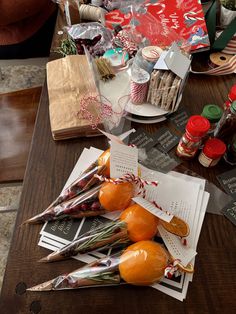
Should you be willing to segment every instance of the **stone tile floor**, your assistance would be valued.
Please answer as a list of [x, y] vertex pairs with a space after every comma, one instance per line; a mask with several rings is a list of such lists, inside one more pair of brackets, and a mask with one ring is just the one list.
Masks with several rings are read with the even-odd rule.
[[0, 289], [1, 291], [2, 282], [4, 274], [7, 257], [9, 249], [14, 228], [15, 220], [20, 199], [22, 188], [22, 183], [16, 183], [12, 184], [4, 185], [5, 184], [0, 185], [0, 221], [1, 225], [0, 236]]

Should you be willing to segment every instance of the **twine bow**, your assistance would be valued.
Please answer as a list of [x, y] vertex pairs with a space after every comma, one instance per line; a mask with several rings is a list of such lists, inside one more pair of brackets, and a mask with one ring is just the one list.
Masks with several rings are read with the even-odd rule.
[[117, 126], [117, 124], [120, 118], [123, 114], [122, 108], [119, 112], [112, 109], [112, 105], [110, 101], [105, 97], [101, 95], [87, 95], [83, 97], [82, 97], [80, 101], [80, 109], [77, 114], [77, 116], [89, 121], [91, 125], [92, 129], [96, 129], [99, 125], [100, 124], [105, 122], [106, 120], [110, 122], [113, 127]]
[[176, 277], [180, 276], [181, 273], [180, 272], [178, 266], [179, 263], [181, 262], [180, 259], [175, 259], [173, 262], [166, 266], [164, 273], [164, 276], [168, 278], [169, 279], [170, 279], [174, 276]]
[[123, 176], [119, 178], [115, 179], [107, 178], [103, 176], [100, 176], [96, 174], [93, 176], [97, 178], [101, 181], [104, 182], [109, 182], [114, 184], [118, 184], [126, 182], [130, 182], [135, 184], [137, 187], [138, 191], [137, 195], [139, 195], [143, 197], [144, 199], [146, 196], [146, 194], [145, 185], [149, 185], [158, 186], [158, 181], [150, 181], [144, 180], [138, 176], [135, 176], [135, 175], [131, 173], [128, 173]]

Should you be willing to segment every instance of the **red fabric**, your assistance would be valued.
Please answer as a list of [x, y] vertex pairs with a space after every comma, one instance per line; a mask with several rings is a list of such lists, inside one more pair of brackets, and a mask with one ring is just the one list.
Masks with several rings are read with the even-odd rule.
[[46, 21], [52, 14], [56, 10], [56, 5], [50, 0], [42, 0], [38, 1], [32, 0], [0, 0], [0, 45], [10, 45], [19, 43], [29, 38], [41, 28]]

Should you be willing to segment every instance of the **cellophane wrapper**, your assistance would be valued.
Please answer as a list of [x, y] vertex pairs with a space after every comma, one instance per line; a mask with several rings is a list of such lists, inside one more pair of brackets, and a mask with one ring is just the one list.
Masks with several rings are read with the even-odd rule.
[[[119, 41], [116, 40], [116, 32], [113, 33], [113, 48], [120, 48], [124, 51], [128, 52], [130, 56], [130, 60], [122, 67], [115, 71], [115, 77], [105, 82], [101, 80], [95, 65], [93, 67], [95, 80], [100, 94], [96, 97], [85, 96], [83, 100], [83, 111], [81, 115], [89, 118], [93, 127], [97, 128], [99, 121], [105, 131], [114, 134], [119, 134], [132, 125], [125, 118], [128, 111], [127, 106], [130, 102], [131, 84], [132, 76], [137, 67], [135, 62], [137, 52], [144, 47], [152, 45], [158, 46], [163, 49], [168, 49], [174, 41], [184, 53], [188, 54], [191, 48], [189, 43], [178, 35], [173, 29], [166, 27], [164, 33], [162, 24], [151, 14], [146, 10], [145, 1], [119, 1], [115, 4], [126, 14], [130, 16], [130, 23], [121, 30], [128, 39], [127, 40], [132, 43], [132, 48], [119, 46]], [[91, 114], [94, 107], [100, 112], [98, 120]], [[87, 50], [88, 57], [93, 64], [94, 62], [91, 53]], [[150, 73], [154, 66], [154, 62], [148, 72]], [[169, 91], [173, 90], [176, 86], [172, 86]]]
[[[97, 286], [114, 285], [118, 285], [123, 283], [127, 283], [136, 285], [150, 285], [150, 278], [146, 277], [145, 272], [145, 268], [150, 266], [150, 259], [153, 259], [152, 253], [148, 253], [145, 249], [139, 248], [140, 249], [121, 250], [114, 254], [98, 260], [76, 270], [59, 276], [46, 282], [31, 288], [30, 291], [42, 291], [55, 290], [74, 289]], [[169, 261], [168, 253], [164, 250], [161, 257], [156, 256], [157, 263], [152, 265], [152, 282], [159, 282], [163, 277]], [[129, 266], [132, 273], [134, 266], [135, 268], [138, 263], [138, 267], [142, 273], [141, 278], [137, 268], [135, 269], [136, 275], [132, 276], [131, 282], [126, 282], [124, 277], [129, 273]], [[125, 270], [121, 268], [125, 263]]]
[[41, 260], [43, 262], [51, 262], [60, 260], [75, 256], [78, 254], [82, 254], [90, 252], [96, 249], [98, 251], [103, 251], [108, 249], [120, 247], [127, 246], [130, 242], [128, 234], [127, 224], [123, 221], [115, 220], [106, 223], [81, 235], [70, 243], [62, 248], [50, 254], [46, 257]]

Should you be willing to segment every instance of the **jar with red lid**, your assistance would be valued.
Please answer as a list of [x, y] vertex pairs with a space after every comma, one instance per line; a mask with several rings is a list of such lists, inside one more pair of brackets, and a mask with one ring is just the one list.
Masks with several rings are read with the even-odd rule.
[[205, 167], [212, 167], [216, 165], [224, 154], [225, 154], [226, 150], [226, 146], [224, 142], [216, 138], [212, 138], [207, 140], [198, 159], [201, 165], [202, 165]]
[[196, 154], [201, 144], [201, 141], [204, 136], [208, 131], [210, 128], [210, 122], [204, 117], [199, 115], [195, 115], [190, 117], [187, 123], [186, 127], [186, 131], [180, 140], [180, 141], [177, 147], [176, 154], [180, 157], [185, 159], [189, 159], [193, 158]]
[[232, 102], [236, 100], [236, 84], [234, 85], [233, 85], [229, 92], [228, 96], [228, 100], [226, 100], [223, 106], [224, 108], [224, 110], [226, 110], [230, 107]]

